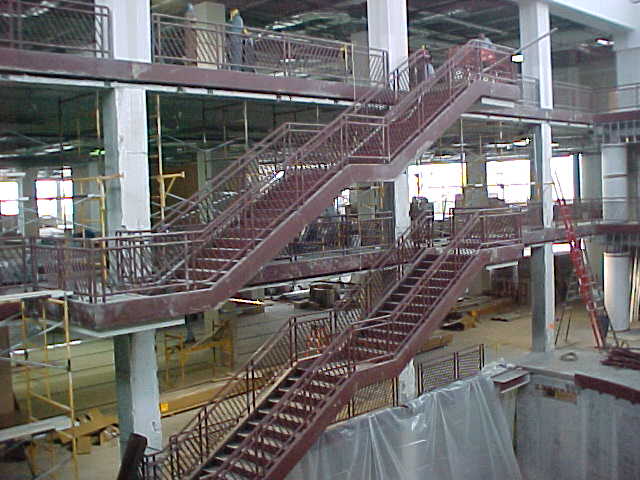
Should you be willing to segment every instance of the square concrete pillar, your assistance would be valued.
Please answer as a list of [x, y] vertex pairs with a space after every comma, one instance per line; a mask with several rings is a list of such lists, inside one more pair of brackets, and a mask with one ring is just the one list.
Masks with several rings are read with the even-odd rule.
[[114, 59], [127, 60], [141, 62], [151, 62], [151, 9], [150, 0], [96, 0], [95, 4], [108, 7], [111, 13], [111, 39]]
[[157, 375], [157, 359], [155, 347], [155, 330], [148, 330], [114, 337], [114, 355], [116, 376], [117, 404], [120, 433], [120, 441], [121, 455], [125, 452], [128, 439], [132, 432], [145, 436], [148, 441], [148, 447], [151, 451], [162, 449], [162, 434], [159, 401], [159, 387]]
[[[524, 51], [524, 60], [522, 64], [522, 72], [524, 76], [531, 77], [538, 80], [540, 103], [541, 109], [553, 109], [553, 89], [551, 55], [551, 40], [548, 36], [533, 44]], [[550, 31], [550, 17], [548, 4], [540, 0], [521, 0], [519, 6], [520, 42], [521, 46], [529, 45]]]
[[108, 232], [111, 236], [117, 230], [123, 228], [137, 230], [150, 228], [150, 197], [148, 152], [146, 90], [141, 87], [115, 87], [104, 96], [103, 105], [103, 118], [105, 138], [105, 175], [121, 174], [122, 177], [110, 183], [110, 188], [107, 200]]

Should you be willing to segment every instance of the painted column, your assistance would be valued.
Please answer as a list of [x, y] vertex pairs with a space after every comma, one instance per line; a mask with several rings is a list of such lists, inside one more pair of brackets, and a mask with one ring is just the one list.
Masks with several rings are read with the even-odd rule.
[[[91, 231], [97, 236], [101, 235], [100, 208], [100, 204], [96, 197], [92, 198], [85, 197], [74, 202], [74, 213], [75, 233], [80, 235], [86, 232]], [[72, 172], [73, 179], [96, 177], [100, 175], [100, 166], [98, 161], [93, 160], [73, 167]], [[73, 181], [73, 192], [74, 196], [83, 196], [100, 195], [100, 190], [96, 181], [87, 181], [79, 182]]]
[[203, 22], [220, 24], [220, 28], [216, 30], [216, 35], [211, 35], [210, 30], [217, 28], [210, 25], [205, 26], [210, 31], [196, 31], [196, 53], [199, 67], [210, 68], [218, 68], [218, 65], [225, 62], [225, 55], [224, 51], [226, 36], [222, 24], [226, 23], [226, 14], [225, 5], [209, 1], [203, 1], [194, 5], [192, 15], [194, 20]]
[[105, 95], [103, 101], [105, 145], [105, 175], [119, 174], [123, 177], [111, 182], [107, 202], [108, 231], [111, 236], [119, 229], [131, 229], [135, 230], [148, 229], [150, 225], [150, 203], [147, 124], [146, 93], [144, 87], [115, 87]]
[[[353, 60], [354, 74], [358, 84], [367, 83], [362, 80], [368, 79], [370, 74], [370, 63], [368, 54], [366, 53], [369, 45], [368, 35], [368, 31], [355, 32], [351, 34], [351, 41], [358, 50], [352, 54], [354, 55]], [[350, 67], [350, 65], [347, 65], [347, 72]]]
[[629, 219], [628, 212], [628, 175], [627, 146], [624, 144], [609, 144], [601, 146], [602, 156], [602, 186], [603, 208], [603, 220], [609, 222], [625, 222]]
[[[531, 260], [532, 345], [532, 350], [540, 352], [554, 350], [555, 320], [554, 263], [552, 245], [548, 243], [540, 246], [532, 247]], [[535, 128], [534, 139], [533, 179], [537, 186], [536, 199], [542, 203], [542, 225], [546, 228], [553, 227], [553, 191], [551, 170], [552, 144], [551, 128], [549, 123], [545, 123]], [[523, 75], [537, 79], [541, 109], [553, 109], [553, 91], [551, 61], [551, 46], [550, 37], [546, 38], [534, 44], [524, 52], [524, 61], [522, 65]], [[525, 0], [519, 4], [520, 44], [525, 45], [539, 38], [550, 30], [550, 20], [548, 4], [535, 0]]]
[[470, 208], [484, 208], [489, 206], [488, 192], [487, 187], [487, 176], [486, 161], [484, 155], [466, 154], [466, 184], [463, 188], [465, 207]]
[[[386, 50], [389, 56], [389, 67], [391, 71], [404, 62], [408, 56], [407, 0], [367, 0], [368, 30], [368, 43], [370, 48], [378, 48]], [[410, 226], [409, 209], [410, 204], [409, 193], [409, 181], [406, 168], [393, 182], [395, 225], [396, 238]]]
[[630, 298], [631, 270], [630, 255], [627, 253], [604, 253], [604, 300], [606, 309], [609, 316], [612, 328], [616, 331], [621, 331], [628, 330], [630, 325]]
[[94, 4], [109, 7], [111, 15], [111, 39], [113, 54], [113, 58], [120, 60], [127, 60], [141, 62], [151, 62], [151, 9], [150, 0], [96, 0]]
[[[595, 200], [593, 207], [595, 209], [602, 196], [602, 177], [601, 156], [600, 152], [585, 152], [580, 155], [579, 162], [579, 168], [580, 198], [583, 200]], [[602, 282], [603, 278], [603, 248], [602, 244], [596, 237], [585, 238], [586, 251], [589, 264], [598, 282]]]
[[20, 197], [25, 200], [19, 202], [19, 227], [21, 232], [26, 236], [39, 236], [39, 228], [38, 213], [36, 195], [36, 183], [38, 172], [38, 168], [25, 169], [25, 174], [22, 179], [21, 188], [19, 189]]
[[[529, 47], [524, 53], [524, 61], [521, 66], [523, 75], [537, 79], [539, 83], [540, 106], [544, 109], [553, 109], [553, 90], [551, 56], [551, 40], [548, 36]], [[524, 46], [534, 41], [550, 31], [550, 20], [548, 4], [538, 0], [523, 0], [519, 4], [520, 44]]]
[[618, 34], [613, 36], [614, 44], [614, 48], [616, 55], [616, 69], [617, 85], [624, 85], [640, 83], [640, 70], [637, 63], [640, 61], [640, 32], [636, 27], [635, 31]]
[[137, 433], [147, 437], [149, 450], [162, 448], [162, 439], [161, 422], [159, 406], [159, 388], [157, 376], [157, 360], [155, 348], [155, 330], [148, 330], [114, 337], [114, 353], [116, 376], [118, 416], [119, 420], [121, 455], [125, 451], [128, 438], [131, 433]]
[[[628, 210], [628, 171], [627, 148], [626, 144], [609, 144], [601, 146], [602, 156], [602, 184], [603, 208], [603, 218], [604, 222], [621, 223], [626, 223], [629, 217]], [[629, 252], [616, 250], [604, 254], [604, 289], [605, 305], [611, 321], [612, 328], [617, 331], [629, 329], [629, 320], [631, 283], [630, 279], [631, 259]]]
[[[532, 351], [541, 352], [554, 350], [555, 327], [555, 283], [553, 250], [551, 242], [531, 247], [531, 286], [532, 324]], [[542, 225], [546, 228], [553, 228], [553, 206], [551, 169], [550, 165], [552, 153], [551, 148], [551, 129], [549, 124], [543, 124], [535, 128], [533, 153], [534, 157], [534, 180], [537, 186], [537, 194], [535, 200], [542, 202]]]
[[[105, 175], [121, 173], [123, 178], [111, 182], [107, 202], [108, 233], [112, 235], [120, 228], [139, 230], [150, 228], [150, 202], [146, 92], [143, 87], [114, 86], [103, 98], [103, 115], [105, 150]], [[125, 450], [128, 436], [133, 432], [146, 436], [151, 449], [162, 448], [162, 441], [155, 347], [155, 330], [114, 337], [114, 349], [121, 451]], [[111, 22], [113, 53], [114, 59], [151, 62], [151, 35], [150, 0], [97, 0], [97, 4], [109, 7], [112, 15]]]

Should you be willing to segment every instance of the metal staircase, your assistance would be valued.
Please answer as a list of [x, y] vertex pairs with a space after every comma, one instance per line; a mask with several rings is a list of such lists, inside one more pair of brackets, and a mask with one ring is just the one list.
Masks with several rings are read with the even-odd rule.
[[[425, 247], [421, 233], [427, 215], [406, 232], [378, 263], [378, 268], [367, 281], [351, 290], [347, 298], [331, 313], [320, 318], [292, 319], [260, 349], [215, 398], [179, 434], [172, 436], [165, 451], [146, 457], [141, 469], [144, 479], [200, 478], [205, 479], [282, 479], [336, 416], [358, 388], [397, 375], [418, 350], [431, 332], [438, 326], [472, 278], [490, 258], [490, 247], [518, 244], [521, 240], [519, 213], [500, 212], [487, 215], [474, 214], [439, 253]], [[317, 342], [308, 340], [323, 338], [321, 350]]]
[[[205, 289], [212, 305], [223, 300], [236, 291], [311, 221], [318, 216], [340, 191], [356, 182], [395, 178], [421, 149], [427, 148], [467, 109], [483, 95], [513, 99], [518, 96], [517, 76], [509, 62], [486, 66], [482, 63], [481, 52], [485, 47], [472, 40], [459, 50], [428, 80], [419, 81], [419, 71], [424, 68], [424, 54], [420, 50], [389, 76], [386, 89], [371, 89], [350, 108], [327, 126], [317, 125], [285, 124], [190, 198], [177, 205], [157, 228], [156, 239], [144, 240], [147, 245], [163, 244], [170, 238], [185, 238], [161, 249], [162, 255], [153, 257], [153, 272], [142, 270], [143, 278], [128, 275], [123, 286], [127, 292], [143, 288], [145, 293]], [[128, 251], [137, 254], [142, 240], [135, 235], [119, 238], [119, 254], [123, 259]], [[499, 60], [510, 56], [510, 50], [496, 47], [495, 57]], [[135, 259], [128, 264], [139, 265], [139, 260]]]

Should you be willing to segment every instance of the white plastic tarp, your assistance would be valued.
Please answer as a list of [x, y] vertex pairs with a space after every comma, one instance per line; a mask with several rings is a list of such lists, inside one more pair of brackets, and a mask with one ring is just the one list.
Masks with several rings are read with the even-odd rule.
[[290, 474], [286, 480], [486, 480], [520, 480], [521, 476], [513, 450], [508, 426], [492, 381], [484, 376], [477, 376], [421, 396], [402, 407], [386, 409], [361, 416], [327, 430]]

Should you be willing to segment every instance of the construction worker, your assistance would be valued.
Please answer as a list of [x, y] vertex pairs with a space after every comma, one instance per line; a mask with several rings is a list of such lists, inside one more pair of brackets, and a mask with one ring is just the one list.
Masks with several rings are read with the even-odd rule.
[[243, 36], [244, 22], [237, 8], [233, 8], [230, 12], [230, 21], [227, 30], [229, 38], [229, 60], [232, 70], [242, 70], [243, 56]]
[[422, 49], [424, 50], [425, 59], [424, 70], [424, 76], [427, 80], [431, 77], [435, 75], [435, 71], [434, 67], [432, 63], [432, 57], [430, 51], [426, 45], [422, 45]]
[[484, 33], [480, 33], [478, 38], [478, 42], [480, 47], [480, 57], [483, 68], [484, 67], [491, 64], [495, 62], [496, 58], [492, 42]]

